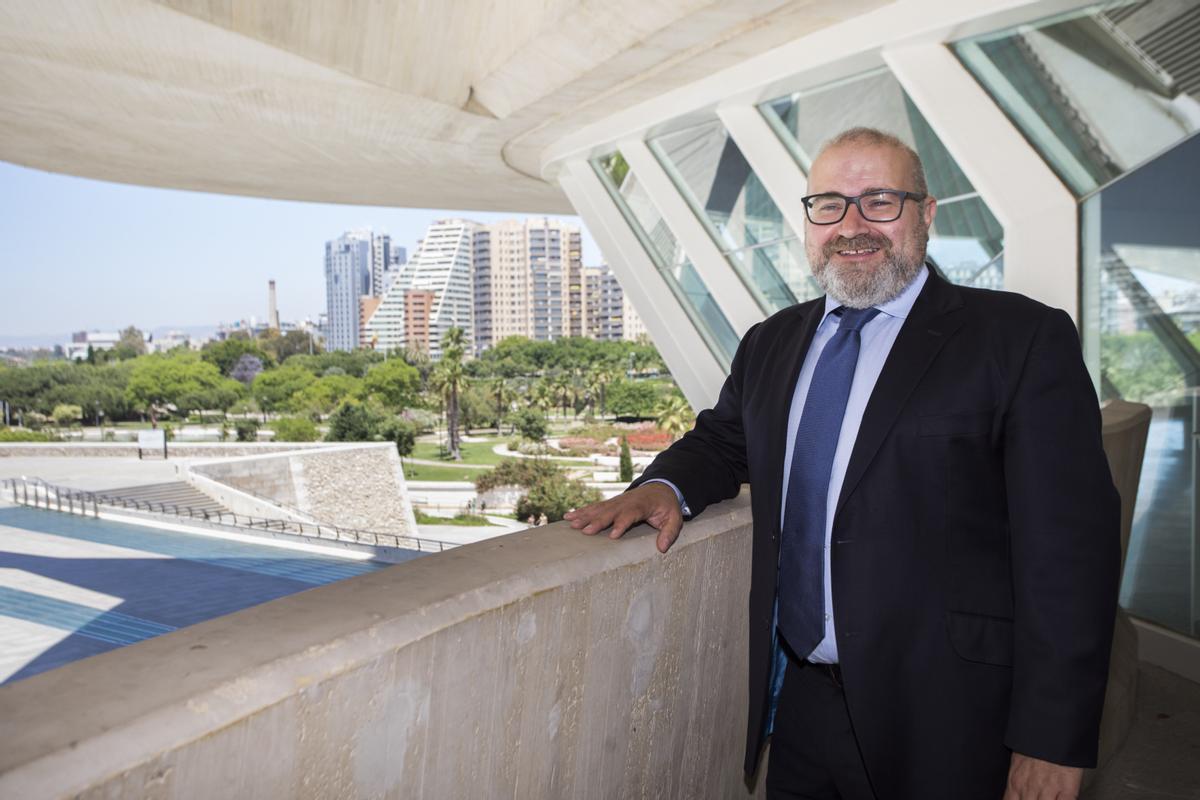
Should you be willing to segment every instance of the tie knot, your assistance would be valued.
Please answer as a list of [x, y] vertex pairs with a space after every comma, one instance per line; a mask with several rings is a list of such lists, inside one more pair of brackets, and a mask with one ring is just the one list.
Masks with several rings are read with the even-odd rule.
[[873, 307], [862, 309], [853, 309], [843, 306], [835, 311], [841, 318], [839, 330], [852, 331], [858, 331], [875, 316], [880, 313], [880, 309]]

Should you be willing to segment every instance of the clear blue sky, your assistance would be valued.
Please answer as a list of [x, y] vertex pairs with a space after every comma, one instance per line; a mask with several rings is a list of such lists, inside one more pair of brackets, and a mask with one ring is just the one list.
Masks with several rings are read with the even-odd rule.
[[[430, 222], [453, 215], [488, 222], [528, 215], [445, 210], [409, 209], [290, 202], [128, 186], [48, 173], [0, 162], [0, 346], [29, 343], [28, 336], [59, 344], [67, 332], [87, 329], [112, 330], [131, 325], [147, 330], [168, 326], [211, 326], [253, 316], [264, 320], [267, 312], [267, 281], [275, 278], [281, 317], [286, 320], [315, 319], [324, 308], [323, 243], [351, 228], [369, 227], [388, 234], [411, 255]], [[584, 264], [600, 264], [600, 252], [584, 227]]]

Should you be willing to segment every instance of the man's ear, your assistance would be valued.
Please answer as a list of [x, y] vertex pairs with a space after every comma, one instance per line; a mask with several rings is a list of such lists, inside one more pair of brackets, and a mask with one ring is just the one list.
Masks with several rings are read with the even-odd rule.
[[937, 211], [937, 199], [929, 196], [923, 203], [923, 217], [927, 228], [931, 227]]

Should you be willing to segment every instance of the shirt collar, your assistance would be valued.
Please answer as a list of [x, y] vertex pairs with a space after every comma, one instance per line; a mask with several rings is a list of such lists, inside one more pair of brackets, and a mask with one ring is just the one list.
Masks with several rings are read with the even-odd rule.
[[[885, 303], [876, 306], [882, 312], [890, 316], [902, 319], [906, 319], [928, 278], [928, 267], [923, 265], [917, 275], [903, 291], [895, 298]], [[824, 318], [844, 304], [826, 294], [825, 301]]]

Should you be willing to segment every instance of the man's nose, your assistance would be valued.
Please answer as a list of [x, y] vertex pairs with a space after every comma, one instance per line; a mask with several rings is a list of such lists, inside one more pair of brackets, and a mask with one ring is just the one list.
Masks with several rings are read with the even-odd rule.
[[867, 223], [862, 216], [857, 205], [853, 203], [850, 203], [842, 220], [838, 225], [838, 233], [845, 238], [852, 238], [862, 234], [868, 232], [869, 228]]

